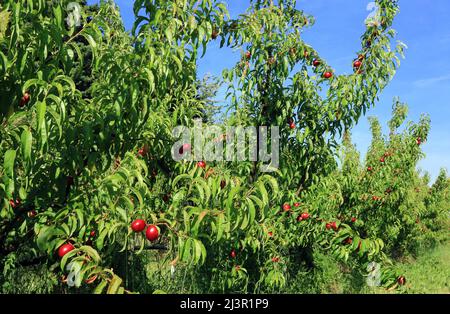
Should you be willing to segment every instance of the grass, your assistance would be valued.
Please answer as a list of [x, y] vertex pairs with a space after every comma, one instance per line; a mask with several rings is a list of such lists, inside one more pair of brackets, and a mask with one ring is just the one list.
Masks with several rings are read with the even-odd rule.
[[397, 270], [405, 276], [407, 280], [406, 285], [397, 291], [401, 293], [418, 294], [450, 294], [450, 241], [449, 241], [433, 250], [420, 256], [415, 260], [411, 259], [396, 265]]
[[350, 272], [326, 256], [317, 256], [315, 260], [319, 265], [318, 271], [314, 274], [308, 273], [302, 275], [295, 279], [290, 291], [287, 293], [298, 293], [367, 294], [450, 294], [450, 241], [447, 241], [428, 251], [423, 251], [417, 258], [409, 257], [403, 257], [402, 260], [394, 261], [393, 269], [397, 274], [402, 275], [406, 278], [406, 283], [403, 287], [397, 285], [388, 290], [382, 287], [368, 287], [365, 281], [365, 277], [361, 277], [360, 274]]

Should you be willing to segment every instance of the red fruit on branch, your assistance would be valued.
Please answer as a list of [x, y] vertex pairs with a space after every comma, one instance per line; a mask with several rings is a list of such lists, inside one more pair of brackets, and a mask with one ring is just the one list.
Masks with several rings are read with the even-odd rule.
[[405, 285], [406, 283], [406, 278], [403, 276], [399, 276], [401, 277], [398, 277], [397, 281], [399, 285]]
[[162, 198], [165, 203], [168, 203], [170, 198], [170, 195], [168, 194], [164, 194]]
[[21, 108], [25, 106], [30, 101], [30, 97], [31, 98], [29, 93], [27, 92], [25, 92], [20, 101], [19, 105]]
[[332, 72], [325, 72], [323, 75], [324, 78], [329, 79], [333, 76]]
[[332, 226], [331, 223], [326, 223], [326, 229], [329, 230], [333, 227]]
[[272, 260], [272, 262], [276, 263], [279, 262], [280, 258], [279, 260], [279, 257], [273, 257]]
[[131, 224], [131, 229], [135, 232], [140, 232], [144, 230], [146, 226], [146, 222], [144, 220], [140, 219], [135, 219]]
[[289, 125], [290, 129], [295, 129], [296, 125], [295, 127], [295, 123], [290, 123]]
[[351, 220], [352, 223], [356, 222], [357, 219], [354, 217], [352, 217]]
[[36, 217], [37, 213], [37, 212], [36, 210], [32, 210], [27, 213], [27, 214], [29, 218], [33, 218]]
[[286, 203], [287, 204], [282, 205], [284, 206], [282, 207], [285, 212], [289, 211], [290, 209], [291, 211], [291, 206], [290, 205]]
[[90, 237], [95, 237], [96, 235], [96, 231], [94, 230], [93, 229], [90, 233]]
[[336, 222], [331, 222], [331, 228], [335, 231], [339, 230], [338, 229]]
[[302, 213], [301, 216], [302, 220], [305, 220], [309, 218], [311, 216], [307, 213]]
[[251, 54], [248, 50], [245, 54], [246, 59], [250, 59], [251, 58]]
[[146, 154], [147, 153], [145, 147], [143, 147], [138, 150], [138, 155], [142, 157], [144, 157]]
[[385, 162], [385, 158], [383, 156], [381, 159], [380, 157], [380, 162], [383, 163]]
[[313, 61], [313, 66], [316, 67], [320, 65], [322, 63], [318, 60], [316, 59], [314, 60]]
[[27, 92], [25, 92], [22, 98], [24, 101], [29, 102], [29, 101], [31, 97], [29, 93]]
[[273, 236], [273, 232], [268, 232], [268, 236], [271, 237]]
[[300, 214], [297, 218], [297, 221], [300, 222], [304, 219], [302, 217]]
[[353, 67], [358, 69], [359, 68], [362, 66], [362, 62], [358, 60], [357, 60], [353, 63]]
[[233, 250], [235, 249], [231, 250], [230, 255], [230, 257], [234, 259], [235, 257], [236, 259], [237, 254], [235, 250]]
[[419, 136], [416, 141], [417, 145], [421, 145], [422, 144], [422, 140]]
[[74, 177], [72, 176], [67, 176], [66, 181], [66, 185], [69, 187], [73, 185], [74, 183]]
[[58, 256], [61, 258], [65, 256], [66, 254], [75, 249], [75, 248], [72, 244], [68, 243], [61, 245], [58, 250]]
[[185, 152], [189, 152], [191, 149], [191, 145], [188, 143], [186, 143], [182, 145], [179, 150], [179, 154], [184, 154]]
[[345, 243], [349, 245], [352, 244], [353, 240], [350, 236], [349, 238], [347, 238], [345, 239]]
[[212, 32], [211, 38], [214, 40], [215, 39], [218, 37], [219, 33], [218, 31], [214, 29]]
[[147, 227], [146, 234], [146, 238], [151, 241], [154, 241], [158, 239], [159, 233], [158, 228], [154, 225], [150, 225]]
[[223, 189], [226, 187], [226, 181], [225, 180], [221, 180], [220, 186], [222, 190]]
[[206, 166], [206, 162], [202, 161], [199, 161], [197, 164], [198, 167], [201, 168], [205, 168]]
[[21, 200], [19, 199], [15, 199], [17, 200], [10, 200], [9, 203], [13, 209], [21, 205]]
[[297, 203], [294, 203], [294, 207], [300, 207], [301, 204], [299, 202], [295, 202]]
[[309, 52], [306, 50], [305, 49], [303, 56], [304, 54], [304, 58], [308, 58], [309, 56]]

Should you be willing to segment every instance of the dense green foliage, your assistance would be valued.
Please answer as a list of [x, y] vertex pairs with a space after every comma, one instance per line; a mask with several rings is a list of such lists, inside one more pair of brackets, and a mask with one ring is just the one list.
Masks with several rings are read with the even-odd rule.
[[[396, 1], [378, 0], [379, 22], [368, 25], [355, 56], [361, 62], [352, 75], [338, 75], [300, 35], [315, 20], [298, 9], [294, 0], [252, 1], [247, 13], [234, 20], [229, 18], [225, 5], [216, 1], [176, 0], [134, 0], [136, 20], [131, 35], [125, 31], [117, 6], [108, 0], [93, 9], [82, 4], [82, 25], [69, 27], [66, 22], [68, 0], [52, 1], [5, 0], [1, 7], [0, 42], [0, 159], [0, 255], [2, 291], [9, 292], [208, 292], [270, 292], [288, 290], [304, 280], [327, 279], [320, 267], [330, 260], [362, 276], [371, 261], [382, 263], [382, 286], [393, 287], [397, 274], [388, 266], [394, 253], [419, 247], [424, 240], [437, 239], [448, 222], [448, 180], [444, 172], [428, 193], [427, 181], [416, 173], [416, 164], [422, 154], [418, 142], [427, 138], [429, 124], [426, 119], [409, 127], [403, 135], [395, 132], [406, 117], [404, 105], [395, 105], [389, 138], [383, 138], [376, 120], [372, 120], [374, 140], [363, 167], [348, 137], [351, 128], [372, 105], [394, 74], [404, 46], [390, 47], [396, 32], [390, 27], [398, 9]], [[196, 117], [211, 125], [216, 119], [217, 109], [212, 101], [217, 83], [208, 83], [197, 78], [197, 60], [205, 54], [211, 40], [242, 51], [242, 60], [223, 74], [230, 106], [220, 126], [280, 125], [281, 129], [280, 169], [271, 173], [260, 172], [258, 161], [208, 162], [204, 168], [189, 160], [177, 162], [172, 159], [173, 129], [179, 125], [192, 126]], [[157, 226], [160, 235], [156, 243], [145, 240], [144, 234], [131, 231], [130, 222], [139, 218]], [[56, 253], [64, 243], [72, 243], [76, 248], [60, 258]], [[341, 136], [345, 136], [342, 164], [336, 162]], [[77, 267], [79, 271], [72, 289], [65, 284]], [[281, 205], [291, 203], [291, 209], [284, 211]], [[310, 216], [300, 221], [298, 216], [306, 212]], [[335, 220], [333, 229], [326, 225]]]

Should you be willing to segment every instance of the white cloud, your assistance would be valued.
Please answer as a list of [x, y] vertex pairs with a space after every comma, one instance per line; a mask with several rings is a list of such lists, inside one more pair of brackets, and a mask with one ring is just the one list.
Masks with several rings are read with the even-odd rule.
[[439, 76], [440, 77], [435, 77], [424, 79], [418, 80], [413, 83], [415, 87], [421, 88], [436, 84], [441, 82], [450, 80], [450, 73], [449, 75]]

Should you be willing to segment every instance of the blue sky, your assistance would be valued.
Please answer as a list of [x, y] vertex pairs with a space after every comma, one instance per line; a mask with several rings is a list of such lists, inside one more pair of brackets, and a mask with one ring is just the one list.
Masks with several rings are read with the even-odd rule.
[[[401, 101], [409, 104], [409, 120], [417, 121], [423, 112], [431, 116], [431, 132], [427, 143], [423, 147], [427, 157], [419, 163], [420, 168], [429, 172], [434, 179], [442, 166], [450, 170], [450, 24], [448, 20], [450, 13], [450, 0], [399, 0], [400, 12], [393, 26], [398, 32], [397, 38], [405, 43], [408, 47], [405, 58], [392, 82], [383, 92], [377, 105], [367, 113], [367, 116], [377, 116], [384, 126], [390, 117], [393, 97], [399, 96]], [[350, 73], [352, 60], [360, 46], [360, 37], [364, 30], [364, 21], [370, 12], [366, 10], [370, 0], [298, 0], [298, 7], [316, 18], [316, 24], [311, 28], [306, 29], [302, 38], [317, 50], [324, 59], [335, 69], [336, 73]], [[229, 49], [219, 49], [219, 41], [211, 44], [205, 56], [199, 63], [199, 76], [209, 73], [220, 76], [223, 69], [233, 67], [241, 55]], [[370, 133], [366, 117], [363, 117], [353, 131], [353, 139], [360, 151], [365, 152], [370, 142]], [[133, 21], [132, 0], [115, 0], [119, 6], [127, 28], [130, 29]], [[248, 6], [249, 0], [226, 0], [232, 18], [244, 12]]]

